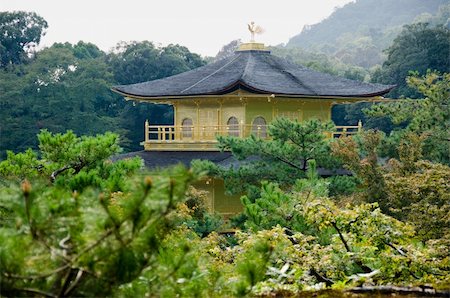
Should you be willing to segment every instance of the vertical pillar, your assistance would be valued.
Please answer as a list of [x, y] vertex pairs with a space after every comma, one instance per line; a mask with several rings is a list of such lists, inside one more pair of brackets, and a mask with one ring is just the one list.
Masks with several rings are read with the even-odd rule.
[[197, 108], [196, 115], [196, 129], [193, 130], [195, 134], [193, 139], [197, 141], [200, 133], [200, 120], [199, 118], [200, 114], [199, 107], [199, 103], [197, 100], [195, 103]]
[[333, 103], [330, 103], [328, 113], [328, 119], [326, 120], [331, 121], [332, 119], [332, 111]]
[[179, 132], [179, 127], [177, 113], [177, 104], [175, 101], [173, 104], [174, 113], [173, 134], [173, 139], [176, 140], [180, 139]]
[[361, 132], [362, 130], [362, 122], [360, 119], [358, 122], [358, 132]]
[[145, 142], [148, 142], [149, 140], [149, 123], [148, 118], [145, 122]]
[[[217, 134], [221, 135], [220, 131], [221, 129], [220, 114], [220, 109], [217, 109], [217, 121], [216, 125], [217, 125], [215, 128], [215, 134]], [[215, 135], [214, 136], [215, 138]]]

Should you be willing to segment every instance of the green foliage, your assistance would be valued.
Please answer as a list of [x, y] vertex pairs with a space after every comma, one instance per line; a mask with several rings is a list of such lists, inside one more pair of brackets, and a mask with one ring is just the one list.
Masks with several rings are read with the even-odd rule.
[[[378, 164], [377, 149], [381, 142], [381, 135], [371, 132], [362, 136], [362, 141], [359, 146], [356, 141], [349, 138], [343, 139], [333, 145], [333, 153], [341, 157], [345, 166], [351, 170], [363, 183], [365, 190], [359, 193], [366, 202], [378, 202], [384, 213], [391, 215], [398, 219], [408, 222], [416, 226], [417, 232], [423, 240], [441, 238], [448, 234], [448, 222], [449, 214], [448, 203], [450, 190], [448, 184], [450, 177], [450, 168], [445, 165], [432, 163], [421, 159], [422, 155], [423, 138], [413, 133], [405, 134], [397, 149], [398, 159], [391, 159], [385, 166]], [[360, 151], [365, 151], [365, 157], [360, 155]]]
[[76, 59], [75, 54], [75, 48], [68, 44], [56, 44], [38, 52], [33, 61], [16, 71], [0, 72], [0, 76], [6, 80], [0, 80], [0, 89], [5, 91], [0, 93], [0, 99], [2, 103], [1, 116], [5, 120], [1, 127], [2, 139], [0, 149], [3, 153], [5, 149], [13, 149], [17, 152], [30, 147], [37, 147], [34, 136], [42, 129], [47, 129], [52, 132], [61, 133], [70, 128], [76, 133], [93, 135], [110, 131], [119, 131], [117, 113], [114, 109], [114, 105], [118, 98], [109, 91], [112, 81], [112, 74], [107, 70], [107, 66], [100, 58], [92, 59]]
[[[384, 175], [386, 183], [387, 193], [388, 197], [385, 203], [389, 209], [389, 213], [402, 220], [414, 223], [421, 238], [426, 239], [435, 238], [433, 239], [441, 238], [449, 234], [449, 230], [450, 208], [448, 203], [450, 199], [450, 187], [448, 183], [450, 180], [450, 167], [440, 164], [435, 164], [425, 161], [419, 159], [422, 157], [422, 139], [416, 135], [409, 133], [401, 143], [398, 149], [399, 160], [393, 159], [389, 162], [390, 170]], [[433, 217], [432, 221], [428, 220]]]
[[[0, 158], [4, 159], [6, 150], [23, 151], [28, 147], [38, 148], [34, 136], [42, 129], [47, 129], [52, 132], [61, 133], [69, 129], [79, 134], [90, 135], [112, 131], [122, 134], [121, 145], [128, 149], [137, 150], [141, 148], [139, 144], [144, 138], [143, 122], [151, 115], [158, 115], [151, 119], [152, 123], [169, 124], [172, 119], [172, 109], [162, 105], [136, 104], [126, 102], [119, 96], [109, 91], [112, 85], [160, 78], [181, 72], [203, 65], [204, 61], [198, 55], [191, 53], [184, 47], [175, 45], [159, 48], [148, 42], [125, 44], [120, 44], [120, 50], [107, 54], [101, 51], [93, 44], [80, 41], [76, 44], [64, 43], [57, 43], [50, 47], [38, 51], [26, 65], [0, 71], [0, 117], [4, 120], [0, 127], [2, 138], [0, 146]], [[147, 69], [141, 65], [148, 65]]]
[[[399, 149], [399, 161], [390, 163], [391, 171], [384, 176], [387, 195], [400, 194], [389, 201], [393, 204], [402, 203], [407, 195], [413, 203], [401, 213], [405, 221], [420, 219], [421, 207], [441, 213], [425, 213], [437, 219], [439, 214], [444, 222], [434, 225], [421, 226], [414, 222], [420, 238], [416, 238], [414, 227], [381, 212], [376, 203], [339, 207], [328, 198], [329, 181], [317, 175], [315, 161], [309, 161], [305, 178], [296, 181], [289, 191], [284, 191], [274, 183], [264, 182], [257, 198], [253, 201], [244, 196], [245, 216], [241, 218], [247, 230], [237, 231], [232, 240], [213, 232], [217, 227], [209, 217], [205, 202], [206, 193], [187, 186], [199, 177], [200, 170], [177, 167], [153, 173], [140, 172], [140, 160], [123, 160], [112, 163], [108, 160], [117, 150], [117, 136], [110, 134], [93, 137], [78, 137], [72, 133], [54, 134], [44, 131], [39, 136], [41, 152], [9, 153], [9, 159], [1, 163], [2, 182], [0, 188], [0, 230], [1, 294], [5, 296], [43, 295], [140, 297], [150, 295], [166, 297], [193, 297], [275, 295], [297, 295], [303, 291], [327, 288], [344, 289], [357, 286], [394, 284], [404, 286], [429, 284], [438, 288], [447, 288], [450, 281], [448, 271], [448, 230], [439, 230], [448, 218], [447, 211], [449, 168], [421, 162], [419, 140], [412, 138]], [[405, 183], [413, 178], [418, 188], [409, 193]], [[419, 242], [433, 237], [421, 233], [431, 227], [434, 238], [445, 234], [442, 238]], [[56, 175], [54, 170], [70, 164], [68, 169]], [[367, 144], [363, 151], [368, 155], [373, 153]], [[76, 168], [80, 163], [84, 165], [77, 173]], [[436, 207], [430, 208], [432, 200]]]
[[15, 154], [8, 151], [8, 158], [4, 161], [0, 163], [0, 177], [7, 180], [22, 181], [23, 179], [42, 178], [47, 179], [58, 184], [64, 184], [69, 187], [74, 191], [80, 192], [89, 186], [109, 186], [112, 192], [122, 190], [115, 176], [121, 176], [133, 172], [141, 167], [141, 162], [137, 159], [126, 162], [119, 162], [113, 165], [104, 162], [105, 159], [119, 152], [118, 140], [118, 136], [112, 133], [108, 133], [94, 137], [77, 137], [74, 133], [70, 131], [64, 134], [53, 134], [44, 130], [38, 136], [40, 153], [39, 151], [39, 156], [29, 149], [24, 153]]
[[388, 57], [381, 68], [373, 74], [372, 81], [387, 84], [395, 84], [398, 86], [390, 92], [390, 96], [394, 98], [401, 96], [416, 98], [421, 97], [417, 89], [409, 85], [405, 79], [410, 73], [410, 71], [416, 71], [421, 75], [425, 75], [428, 69], [441, 72], [448, 72], [450, 68], [450, 62], [448, 58], [450, 54], [450, 46], [448, 41], [450, 38], [450, 29], [442, 26], [432, 28], [427, 24], [420, 23], [406, 26], [393, 43], [387, 50]]
[[295, 230], [304, 230], [301, 228], [297, 229], [297, 225], [301, 225], [303, 223], [302, 218], [298, 218], [298, 214], [295, 212], [295, 208], [298, 203], [285, 193], [275, 184], [266, 182], [262, 184], [260, 198], [257, 198], [253, 204], [247, 196], [242, 196], [241, 200], [244, 206], [244, 213], [247, 218], [245, 222], [245, 227], [253, 231], [269, 229], [279, 224], [284, 227]]
[[169, 45], [166, 47], [155, 47], [153, 43], [148, 41], [141, 42], [118, 43], [114, 52], [108, 55], [108, 64], [112, 67], [116, 82], [120, 84], [128, 84], [142, 82], [162, 78], [180, 73], [201, 66], [205, 64], [199, 55], [192, 53], [185, 47], [178, 45]]
[[364, 81], [369, 75], [369, 70], [352, 64], [345, 63], [336, 57], [331, 56], [322, 52], [307, 50], [297, 47], [292, 48], [290, 47], [285, 48], [281, 47], [270, 47], [271, 52], [273, 55], [281, 57], [298, 64], [302, 65], [320, 72], [332, 74], [354, 80]]
[[358, 0], [347, 4], [337, 9], [327, 18], [319, 23], [304, 27], [301, 33], [291, 38], [287, 45], [288, 48], [299, 47], [314, 52], [321, 52], [335, 57], [344, 63], [368, 68], [382, 63], [385, 58], [382, 51], [388, 47], [401, 30], [401, 26], [414, 22], [420, 14], [437, 14], [440, 6], [445, 6], [448, 2], [444, 0], [434, 0], [425, 2], [418, 0]]
[[0, 32], [2, 32], [0, 36], [0, 69], [6, 69], [8, 66], [20, 64], [28, 60], [27, 55], [33, 52], [34, 47], [38, 45], [48, 26], [47, 22], [40, 16], [33, 12], [17, 11], [13, 12], [0, 12]]
[[219, 231], [222, 227], [224, 223], [222, 217], [218, 214], [214, 213], [207, 208], [207, 192], [195, 189], [194, 187], [190, 187], [186, 193], [186, 197], [184, 202], [177, 207], [179, 219], [175, 220], [175, 225], [186, 225], [190, 229], [197, 233], [202, 238], [207, 236], [214, 231]]
[[296, 179], [304, 177], [308, 167], [308, 161], [315, 160], [318, 166], [332, 168], [336, 161], [330, 157], [329, 140], [326, 134], [333, 129], [333, 125], [329, 123], [323, 123], [317, 120], [310, 120], [302, 123], [278, 117], [269, 127], [270, 140], [265, 140], [252, 136], [246, 139], [231, 137], [219, 137], [219, 149], [224, 150], [230, 150], [240, 162], [239, 167], [220, 167], [210, 162], [204, 161], [193, 162], [192, 167], [207, 170], [209, 175], [218, 176], [224, 179], [228, 191], [236, 193], [242, 193], [250, 189], [251, 185], [259, 187], [261, 180], [276, 181], [283, 187], [293, 184]]
[[[386, 103], [374, 106], [367, 113], [373, 116], [389, 117], [394, 123], [407, 122], [406, 132], [413, 132], [417, 134], [421, 134], [425, 137], [424, 144], [424, 156], [433, 161], [450, 164], [450, 153], [448, 143], [450, 128], [450, 110], [448, 106], [448, 101], [450, 97], [450, 74], [446, 73], [442, 75], [436, 72], [432, 72], [428, 71], [426, 76], [421, 77], [416, 73], [407, 79], [409, 86], [423, 94], [425, 98], [417, 100], [409, 99]], [[391, 141], [395, 144], [402, 138], [403, 133], [394, 134]]]
[[378, 162], [378, 149], [383, 136], [380, 132], [372, 131], [365, 131], [358, 140], [348, 137], [341, 138], [336, 142], [332, 143], [332, 149], [333, 155], [339, 158], [345, 167], [354, 173], [361, 181], [362, 185], [365, 189], [363, 195], [368, 202], [376, 202], [385, 197], [385, 182], [383, 178], [382, 168]]
[[357, 191], [360, 182], [357, 177], [349, 176], [332, 176], [326, 180], [329, 182], [328, 188], [330, 196], [334, 197], [339, 196], [350, 195], [356, 191]]
[[[6, 217], [2, 217], [0, 223], [0, 238], [3, 244], [0, 253], [2, 295], [11, 296], [33, 295], [96, 296], [111, 295], [118, 286], [136, 279], [144, 269], [150, 267], [161, 246], [161, 242], [170, 228], [169, 215], [183, 199], [188, 184], [196, 178], [196, 174], [181, 167], [145, 176], [138, 172], [142, 161], [134, 159], [112, 163], [107, 159], [118, 150], [116, 135], [107, 134], [96, 137], [76, 137], [72, 132], [54, 135], [45, 131], [39, 135], [40, 149], [39, 159], [30, 151], [23, 154], [9, 154], [9, 158], [1, 163], [2, 183], [0, 190], [0, 207], [11, 212]], [[31, 165], [39, 165], [31, 171]], [[17, 181], [24, 178], [23, 182]]]
[[329, 241], [328, 231], [319, 232], [319, 231], [307, 223], [304, 214], [298, 211], [298, 208], [307, 202], [315, 198], [324, 198], [328, 196], [328, 184], [325, 179], [319, 178], [316, 172], [315, 162], [310, 162], [310, 166], [307, 173], [307, 178], [297, 180], [290, 193], [283, 192], [276, 183], [263, 182], [261, 187], [260, 196], [253, 201], [246, 196], [242, 196], [241, 200], [244, 206], [244, 212], [245, 218], [244, 227], [252, 231], [269, 230], [277, 226], [281, 226], [292, 233], [293, 231], [316, 236], [324, 243]]

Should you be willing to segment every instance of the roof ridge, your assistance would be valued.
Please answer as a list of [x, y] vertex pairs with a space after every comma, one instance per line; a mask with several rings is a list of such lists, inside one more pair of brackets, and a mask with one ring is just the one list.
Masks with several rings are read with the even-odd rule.
[[243, 81], [244, 77], [245, 77], [249, 67], [249, 62], [251, 58], [252, 60], [253, 56], [251, 52], [249, 52], [249, 57], [246, 61], [246, 64], [242, 73], [242, 75], [241, 75], [239, 80], [242, 81]]
[[303, 82], [296, 76], [290, 72], [286, 70], [281, 70], [283, 74], [287, 74], [289, 78], [290, 78], [295, 82], [306, 89], [310, 91], [315, 95], [319, 94], [312, 88], [307, 85]]
[[206, 80], [223, 69], [227, 67], [227, 66], [231, 64], [235, 61], [240, 57], [240, 54], [238, 54], [232, 59], [221, 67], [212, 73], [201, 79], [192, 85], [182, 90], [180, 93], [183, 93], [191, 89], [202, 82]]
[[[315, 95], [319, 95], [318, 94], [314, 89], [310, 87], [299, 79], [297, 76], [281, 67], [280, 69], [279, 65], [280, 66], [277, 60], [276, 59], [274, 60], [277, 65], [277, 67], [279, 70], [293, 81], [302, 87], [310, 91]], [[303, 65], [299, 65], [303, 68], [305, 67]], [[280, 61], [284, 61], [286, 60], [280, 59]]]

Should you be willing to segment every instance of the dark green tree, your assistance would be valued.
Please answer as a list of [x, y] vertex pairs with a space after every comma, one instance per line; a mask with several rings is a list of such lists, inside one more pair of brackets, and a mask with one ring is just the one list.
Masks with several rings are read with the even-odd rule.
[[[179, 45], [169, 45], [166, 47], [157, 47], [152, 43], [148, 41], [141, 42], [119, 43], [114, 52], [108, 55], [107, 62], [111, 69], [117, 84], [126, 84], [137, 83], [161, 78], [173, 75], [201, 66], [205, 64], [204, 60], [198, 55], [190, 52], [187, 48]], [[138, 144], [144, 140], [144, 124], [145, 120], [149, 119], [151, 124], [173, 124], [173, 109], [166, 105], [158, 105], [145, 103], [125, 102], [120, 99], [120, 125], [124, 130], [123, 137], [128, 141], [124, 146], [126, 150], [139, 150], [143, 148]]]
[[122, 42], [117, 45], [113, 53], [110, 53], [108, 57], [108, 63], [111, 67], [114, 74], [115, 80], [118, 84], [129, 84], [143, 82], [162, 78], [180, 73], [206, 64], [199, 55], [192, 53], [185, 47], [178, 45], [169, 45], [166, 47], [156, 47], [152, 42], [146, 41], [141, 42], [130, 42], [128, 43]]
[[446, 73], [442, 74], [428, 71], [425, 76], [420, 76], [417, 72], [413, 75], [407, 78], [408, 86], [420, 94], [423, 94], [424, 98], [420, 99], [405, 99], [373, 106], [367, 113], [374, 117], [388, 117], [394, 124], [403, 123], [407, 124], [405, 130], [396, 131], [391, 136], [391, 142], [396, 148], [403, 137], [405, 133], [411, 132], [425, 136], [423, 154], [425, 158], [435, 162], [450, 164], [450, 148], [449, 144], [450, 136], [450, 111], [449, 107], [450, 89], [450, 74]]
[[47, 29], [48, 25], [45, 19], [33, 12], [16, 11], [14, 12], [0, 12], [0, 68], [5, 68], [9, 65], [14, 64], [19, 64], [28, 59], [28, 55], [33, 51], [35, 46], [39, 44], [41, 38], [45, 33], [45, 29]]
[[393, 98], [404, 97], [419, 98], [421, 94], [407, 85], [406, 78], [411, 71], [416, 71], [421, 75], [425, 75], [428, 69], [443, 72], [450, 72], [450, 29], [442, 26], [432, 27], [425, 23], [417, 23], [419, 24], [407, 25], [386, 52], [388, 56], [381, 69], [376, 70], [371, 79], [375, 82], [398, 85], [388, 95]]
[[114, 83], [113, 78], [102, 56], [98, 58], [87, 58], [80, 59], [75, 56], [78, 47], [67, 44], [55, 44], [36, 53], [33, 61], [19, 68], [12, 70], [0, 72], [0, 98], [1, 102], [0, 117], [5, 120], [0, 124], [1, 141], [0, 150], [3, 158], [6, 149], [20, 151], [30, 147], [36, 148], [37, 144], [34, 137], [41, 129], [45, 128], [53, 132], [61, 132], [71, 129], [77, 133], [84, 134], [94, 134], [109, 131], [118, 131], [118, 103], [120, 103], [120, 97], [110, 92], [109, 88]]

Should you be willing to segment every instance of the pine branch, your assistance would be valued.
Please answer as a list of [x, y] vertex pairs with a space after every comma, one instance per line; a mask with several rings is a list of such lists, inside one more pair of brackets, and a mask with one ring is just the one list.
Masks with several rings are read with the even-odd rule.
[[392, 243], [384, 241], [384, 243], [393, 249], [397, 252], [402, 256], [407, 257], [406, 253], [404, 252], [400, 249], [393, 245]]
[[319, 282], [323, 282], [329, 287], [333, 285], [335, 283], [332, 280], [324, 276], [323, 276], [317, 272], [314, 268], [310, 268], [310, 274], [314, 276]]
[[27, 280], [42, 279], [46, 278], [54, 274], [62, 271], [70, 267], [68, 264], [65, 265], [54, 270], [43, 274], [31, 276], [23, 276], [12, 274], [7, 273], [3, 273], [3, 274], [6, 278], [17, 279]]
[[74, 281], [70, 283], [70, 286], [66, 289], [68, 290], [64, 291], [64, 296], [69, 296], [69, 295], [75, 288], [81, 279], [83, 275], [84, 271], [85, 270], [79, 269], [76, 276]]
[[72, 263], [76, 261], [78, 259], [83, 255], [91, 250], [101, 244], [102, 241], [114, 233], [114, 229], [108, 229], [100, 238], [82, 250], [81, 250], [79, 254], [72, 258]]
[[349, 246], [342, 233], [338, 227], [335, 221], [334, 221], [330, 223], [332, 224], [332, 225], [336, 230], [337, 231], [340, 238], [340, 239], [344, 245], [347, 252], [351, 252], [351, 250]]
[[57, 176], [62, 173], [72, 168], [71, 166], [65, 166], [60, 169], [58, 169], [55, 171], [50, 175], [50, 179], [53, 183], [54, 181], [55, 183], [56, 177]]
[[57, 170], [56, 170], [51, 174], [50, 179], [52, 183], [55, 181], [57, 176], [62, 173], [66, 171], [67, 170], [73, 168], [70, 166], [64, 166], [64, 167]]
[[38, 294], [43, 296], [48, 297], [56, 298], [57, 296], [52, 294], [52, 293], [45, 292], [37, 289], [29, 288], [24, 288], [20, 289], [17, 289], [17, 290], [32, 294]]

